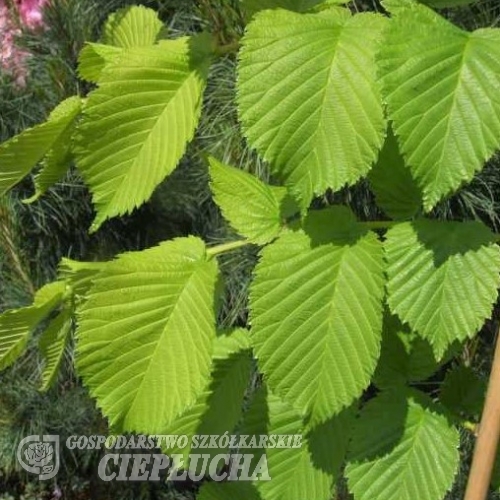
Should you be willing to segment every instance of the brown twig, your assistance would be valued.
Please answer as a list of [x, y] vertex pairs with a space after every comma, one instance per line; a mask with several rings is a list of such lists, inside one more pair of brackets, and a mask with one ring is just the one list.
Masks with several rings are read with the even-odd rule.
[[500, 433], [500, 351], [499, 330], [497, 330], [495, 351], [485, 403], [474, 451], [473, 459], [464, 500], [486, 500], [491, 479], [492, 470], [494, 466]]

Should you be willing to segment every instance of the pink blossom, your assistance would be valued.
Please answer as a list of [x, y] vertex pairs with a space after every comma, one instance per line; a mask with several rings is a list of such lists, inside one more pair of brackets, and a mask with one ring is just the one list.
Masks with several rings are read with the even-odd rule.
[[30, 53], [20, 48], [16, 44], [16, 38], [21, 34], [21, 30], [16, 25], [13, 18], [12, 13], [5, 3], [5, 0], [0, 0], [0, 39], [2, 42], [0, 46], [0, 69], [11, 75], [15, 84], [19, 87], [24, 87], [26, 84], [26, 79], [28, 72], [26, 65], [26, 60]]
[[42, 10], [44, 5], [49, 1], [47, 0], [17, 0], [18, 8], [19, 13], [22, 24], [28, 28], [33, 30], [40, 27], [44, 26], [43, 18], [43, 14]]
[[25, 87], [28, 74], [26, 59], [30, 56], [29, 52], [17, 46], [16, 42], [16, 38], [22, 34], [19, 23], [30, 30], [34, 30], [44, 26], [42, 12], [43, 7], [50, 0], [16, 0], [16, 6], [17, 12], [13, 12], [8, 6], [5, 0], [0, 0], [0, 69], [11, 75], [15, 84], [19, 87]]
[[10, 25], [10, 14], [7, 7], [4, 2], [0, 0], [0, 33], [3, 33]]

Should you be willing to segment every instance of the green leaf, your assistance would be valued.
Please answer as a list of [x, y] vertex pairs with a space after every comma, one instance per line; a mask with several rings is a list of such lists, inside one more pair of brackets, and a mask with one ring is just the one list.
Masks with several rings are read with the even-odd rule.
[[440, 398], [441, 403], [449, 410], [461, 418], [479, 418], [483, 408], [486, 391], [486, 380], [480, 377], [469, 367], [461, 365], [451, 370], [447, 373], [444, 381], [441, 387]]
[[500, 285], [500, 251], [490, 230], [480, 222], [445, 222], [422, 219], [411, 223], [401, 223], [387, 232], [385, 245], [388, 281], [387, 286], [389, 307], [402, 321], [431, 342], [436, 356], [440, 359], [449, 345], [456, 340], [461, 341], [474, 335], [490, 315], [497, 296], [497, 290]]
[[42, 169], [34, 176], [35, 192], [30, 198], [23, 200], [24, 203], [32, 203], [36, 201], [47, 192], [47, 190], [60, 181], [71, 166], [73, 158], [71, 150], [71, 141], [75, 128], [74, 124], [68, 128], [47, 154], [42, 163]]
[[146, 47], [154, 45], [162, 29], [163, 25], [155, 11], [141, 6], [132, 6], [121, 9], [110, 16], [104, 28], [103, 43], [87, 43], [80, 53], [78, 71], [81, 78], [93, 82], [97, 82], [105, 66], [113, 61], [127, 49], [139, 47]]
[[254, 485], [250, 482], [236, 481], [228, 481], [219, 483], [209, 482], [205, 482], [201, 488], [196, 500], [262, 500], [262, 499]]
[[27, 129], [20, 134], [0, 145], [0, 196], [4, 194], [24, 178], [54, 147], [62, 145], [61, 139], [67, 140], [66, 131], [72, 127], [75, 120], [81, 110], [81, 98], [74, 96], [61, 102], [48, 117], [47, 121], [32, 128]]
[[234, 330], [218, 332], [218, 336], [214, 344], [214, 353], [213, 355], [214, 359], [224, 359], [234, 354], [238, 354], [242, 351], [251, 350], [251, 345], [249, 331], [243, 328], [235, 328]]
[[321, 11], [337, 7], [344, 4], [348, 4], [351, 2], [348, 0], [322, 0], [321, 2], [311, 8], [312, 13], [313, 12], [321, 12]]
[[[268, 466], [270, 481], [261, 481], [256, 484], [264, 500], [302, 500], [306, 498], [313, 498], [317, 500], [331, 500], [334, 484], [344, 460], [348, 441], [350, 437], [349, 429], [353, 414], [349, 409], [304, 433], [304, 441], [301, 448], [270, 448], [266, 451], [268, 459]], [[268, 433], [280, 435], [301, 434], [305, 431], [302, 419], [298, 412], [275, 396], [268, 394], [269, 422]]]
[[41, 391], [47, 391], [53, 384], [57, 378], [58, 372], [63, 359], [66, 346], [70, 335], [72, 324], [72, 310], [66, 307], [57, 317], [52, 320], [42, 335], [40, 339], [39, 347], [45, 360], [45, 364], [42, 375]]
[[103, 40], [104, 44], [125, 48], [146, 47], [154, 44], [163, 27], [163, 24], [155, 10], [141, 6], [136, 5], [123, 8], [110, 15], [104, 27]]
[[35, 296], [33, 305], [14, 310], [9, 310], [0, 315], [0, 371], [11, 365], [24, 351], [26, 347], [31, 333], [44, 318], [55, 308], [59, 305], [62, 299], [65, 288], [64, 282], [56, 282], [45, 286], [40, 289]]
[[150, 47], [129, 49], [106, 66], [101, 75], [99, 88], [89, 95], [78, 137], [77, 162], [84, 179], [91, 189], [98, 214], [92, 228], [94, 231], [108, 218], [129, 213], [148, 199], [157, 185], [176, 167], [193, 135], [198, 122], [210, 59], [209, 51], [211, 44], [207, 34], [195, 37], [164, 41]]
[[99, 262], [81, 262], [72, 260], [67, 258], [63, 258], [59, 266], [59, 271], [60, 279], [65, 280], [71, 288], [74, 295], [78, 297], [81, 297], [85, 295], [90, 287], [94, 278], [98, 275], [102, 268], [107, 263]]
[[74, 119], [67, 127], [54, 143], [46, 155], [42, 162], [42, 169], [34, 176], [35, 191], [34, 195], [27, 199], [23, 200], [24, 203], [33, 203], [46, 193], [48, 189], [54, 185], [61, 179], [71, 166], [73, 159], [72, 144], [77, 122], [77, 118], [82, 108], [82, 100], [76, 97], [66, 100], [65, 113], [74, 113]]
[[300, 208], [296, 202], [293, 198], [289, 193], [287, 188], [280, 186], [274, 186], [270, 185], [269, 187], [278, 201], [280, 207], [281, 217], [283, 219], [287, 219], [296, 215], [300, 213]]
[[280, 202], [271, 187], [254, 176], [239, 169], [227, 166], [213, 158], [209, 158], [210, 165], [211, 187], [216, 203], [220, 208], [224, 217], [228, 220], [233, 228], [237, 230], [239, 234], [245, 237], [254, 243], [262, 245], [272, 241], [280, 232], [282, 225], [282, 219], [280, 211]]
[[94, 280], [86, 301], [79, 312], [79, 323], [77, 333], [77, 366], [84, 382], [114, 428], [156, 434], [194, 403], [206, 384], [210, 372], [212, 341], [215, 335], [214, 290], [217, 277], [217, 265], [215, 260], [207, 260], [203, 241], [190, 237], [166, 242], [148, 250], [123, 254], [114, 261], [106, 264]]
[[40, 288], [36, 293], [34, 299], [33, 306], [38, 308], [42, 308], [49, 304], [62, 302], [61, 301], [66, 290], [66, 284], [60, 281], [56, 281], [47, 284]]
[[411, 218], [419, 211], [422, 204], [422, 195], [402, 157], [399, 151], [399, 147], [391, 128], [389, 128], [387, 138], [381, 151], [377, 162], [368, 175], [370, 185], [375, 194], [377, 203], [387, 215], [394, 219], [407, 219]]
[[[251, 16], [262, 10], [271, 9], [284, 9], [297, 12], [305, 12], [324, 3], [324, 0], [242, 0], [243, 9]], [[344, 0], [340, 0], [333, 2], [336, 4], [348, 3]]]
[[[167, 428], [162, 430], [161, 435], [187, 435], [191, 444], [194, 435], [216, 435], [221, 436], [225, 433], [232, 434], [241, 416], [244, 395], [248, 384], [251, 368], [250, 344], [246, 331], [242, 330], [237, 330], [229, 335], [223, 335], [215, 338], [212, 373], [208, 384], [196, 401], [194, 405], [190, 407]], [[195, 453], [208, 454], [212, 456], [228, 453], [228, 449], [197, 447]], [[165, 449], [170, 453], [183, 454], [186, 468], [189, 464], [189, 455], [192, 451], [190, 445], [182, 449]]]
[[329, 188], [337, 190], [347, 184], [353, 184], [368, 172], [382, 144], [386, 126], [383, 114], [381, 97], [376, 83], [374, 54], [378, 46], [385, 21], [383, 17], [373, 14], [360, 14], [352, 17], [347, 9], [337, 8], [314, 14], [298, 14], [282, 10], [261, 12], [249, 25], [243, 39], [238, 72], [238, 100], [240, 116], [244, 132], [250, 143], [271, 165], [272, 171], [283, 180], [304, 211], [315, 195], [321, 195]]
[[346, 472], [349, 489], [357, 500], [441, 500], [452, 485], [459, 463], [459, 435], [456, 429], [449, 424], [445, 417], [438, 414], [425, 402], [426, 396], [416, 391], [406, 391], [400, 390], [381, 394], [369, 402], [363, 410], [355, 428], [349, 451]]
[[305, 230], [286, 231], [274, 242], [262, 250], [250, 293], [250, 308], [252, 331], [252, 340], [261, 370], [264, 374], [271, 390], [305, 413], [312, 412], [313, 421], [324, 421], [351, 403], [368, 385], [379, 355], [382, 324], [382, 300], [384, 291], [382, 246], [375, 233], [366, 231], [346, 208], [338, 207], [333, 209], [311, 213], [305, 223]]
[[238, 453], [251, 453], [255, 455], [250, 471], [254, 469], [264, 452], [267, 457], [268, 472], [271, 481], [257, 481], [255, 486], [264, 500], [302, 500], [306, 498], [330, 500], [334, 485], [345, 457], [354, 415], [352, 408], [346, 409], [338, 415], [318, 425], [310, 426], [305, 422], [301, 413], [272, 393], [266, 386], [262, 386], [255, 394], [243, 424], [242, 434], [249, 436], [248, 442], [254, 436], [259, 443], [262, 436], [284, 435], [291, 436], [301, 435], [301, 447], [292, 447], [270, 446], [256, 450], [254, 448], [240, 449]]
[[415, 382], [427, 379], [439, 369], [440, 363], [436, 359], [431, 345], [429, 341], [410, 331], [408, 327], [403, 326], [398, 318], [387, 313], [384, 318], [381, 353], [378, 365], [374, 375], [374, 382], [378, 387], [386, 388], [398, 385], [404, 385], [409, 382]]
[[124, 50], [122, 47], [118, 47], [96, 43], [86, 43], [79, 55], [78, 62], [78, 74], [83, 79], [92, 82], [97, 83], [104, 68], [110, 63], [114, 61], [118, 56], [123, 54]]
[[[380, 52], [380, 64], [384, 95], [402, 151], [417, 183], [423, 192], [425, 210], [430, 210], [445, 196], [459, 188], [462, 183], [470, 181], [500, 145], [500, 103], [496, 89], [500, 86], [500, 29], [481, 29], [471, 33], [461, 30], [428, 8], [410, 0], [387, 0], [384, 4], [393, 15]], [[419, 36], [408, 36], [414, 32]]]

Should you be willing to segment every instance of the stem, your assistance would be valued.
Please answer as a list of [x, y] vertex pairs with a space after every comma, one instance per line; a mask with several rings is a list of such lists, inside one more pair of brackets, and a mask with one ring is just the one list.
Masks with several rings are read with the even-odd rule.
[[238, 249], [250, 244], [249, 240], [239, 240], [230, 242], [212, 247], [207, 249], [207, 256], [214, 256], [222, 254], [233, 250]]
[[[230, 242], [219, 245], [217, 245], [207, 249], [207, 256], [213, 256], [228, 252], [237, 249], [241, 248], [252, 243], [247, 240], [238, 240], [236, 241]], [[389, 229], [401, 223], [397, 221], [368, 221], [366, 222], [360, 222], [360, 224], [364, 225], [367, 229], [372, 230], [382, 230]], [[496, 239], [500, 244], [500, 234], [496, 234]]]
[[477, 440], [474, 451], [473, 459], [464, 500], [485, 500], [487, 496], [490, 483], [492, 470], [495, 462], [496, 454], [500, 433], [500, 344], [499, 339], [500, 327], [497, 331], [496, 346], [483, 413], [479, 427]]

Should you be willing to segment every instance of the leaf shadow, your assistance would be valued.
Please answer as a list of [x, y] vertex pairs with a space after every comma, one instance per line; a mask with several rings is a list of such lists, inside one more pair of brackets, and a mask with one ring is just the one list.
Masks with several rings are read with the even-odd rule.
[[479, 250], [483, 247], [495, 243], [495, 237], [488, 227], [479, 222], [473, 221], [457, 222], [459, 221], [450, 221], [446, 222], [428, 219], [419, 219], [411, 223], [419, 241], [428, 251], [432, 252], [433, 260], [436, 267], [440, 267], [455, 255], [464, 255], [469, 252], [474, 252]]

